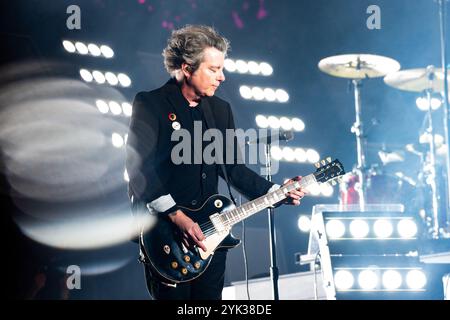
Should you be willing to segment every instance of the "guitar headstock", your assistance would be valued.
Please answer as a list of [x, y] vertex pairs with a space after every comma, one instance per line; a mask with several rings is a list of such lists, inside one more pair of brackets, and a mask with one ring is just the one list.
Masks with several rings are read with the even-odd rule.
[[330, 181], [332, 185], [336, 185], [336, 180], [340, 181], [341, 177], [346, 173], [343, 166], [338, 159], [332, 160], [329, 156], [326, 160], [322, 160], [316, 163], [315, 165], [317, 169], [313, 174], [314, 174], [316, 181], [321, 183], [325, 183]]

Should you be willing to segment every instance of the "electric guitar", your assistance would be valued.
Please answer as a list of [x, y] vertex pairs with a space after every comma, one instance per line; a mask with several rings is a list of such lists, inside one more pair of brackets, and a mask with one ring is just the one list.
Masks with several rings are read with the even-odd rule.
[[286, 199], [286, 194], [294, 189], [305, 188], [316, 183], [323, 183], [330, 182], [334, 185], [339, 177], [345, 174], [342, 164], [337, 160], [333, 161], [329, 158], [316, 164], [317, 170], [313, 173], [304, 177], [299, 181], [281, 187], [277, 190], [266, 194], [239, 207], [235, 207], [230, 199], [221, 195], [214, 195], [207, 199], [199, 209], [193, 209], [182, 207], [178, 207], [194, 221], [198, 223], [205, 237], [204, 244], [207, 249], [206, 253], [198, 247], [188, 248], [183, 245], [181, 231], [167, 218], [160, 218], [149, 231], [142, 231], [140, 235], [141, 248], [146, 262], [150, 268], [152, 273], [164, 280], [173, 283], [178, 283], [190, 281], [201, 275], [207, 268], [216, 249], [221, 248], [233, 248], [240, 244], [240, 240], [233, 237], [230, 232], [233, 225], [266, 208]]

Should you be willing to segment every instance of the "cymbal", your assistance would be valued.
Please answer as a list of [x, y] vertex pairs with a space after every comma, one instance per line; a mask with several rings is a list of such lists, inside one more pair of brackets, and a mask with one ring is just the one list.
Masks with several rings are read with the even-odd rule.
[[395, 60], [387, 57], [368, 54], [345, 54], [325, 58], [320, 61], [318, 65], [320, 70], [330, 75], [343, 78], [354, 79], [375, 78], [384, 76], [390, 73], [398, 71], [400, 68], [400, 64]]
[[444, 92], [444, 71], [436, 69], [432, 66], [428, 66], [430, 67], [423, 68], [404, 70], [399, 71], [388, 75], [384, 78], [384, 82], [389, 85], [397, 89], [408, 91], [417, 92], [421, 92], [425, 90], [430, 89], [434, 92]]

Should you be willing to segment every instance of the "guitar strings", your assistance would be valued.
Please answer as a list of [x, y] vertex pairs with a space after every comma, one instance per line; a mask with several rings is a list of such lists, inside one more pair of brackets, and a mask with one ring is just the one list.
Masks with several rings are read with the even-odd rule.
[[[205, 237], [207, 237], [213, 235], [216, 231], [216, 229], [214, 225], [211, 221], [209, 221], [199, 226], [200, 227]], [[229, 224], [230, 222], [234, 223], [240, 221], [238, 208], [228, 211], [231, 212], [235, 211], [238, 212], [238, 217], [235, 218], [232, 214], [231, 216], [232, 217], [230, 220], [224, 221], [225, 224]], [[255, 205], [257, 210], [262, 210], [259, 205]], [[266, 207], [265, 204], [262, 204], [263, 207]], [[253, 208], [249, 208], [248, 210], [252, 209]]]

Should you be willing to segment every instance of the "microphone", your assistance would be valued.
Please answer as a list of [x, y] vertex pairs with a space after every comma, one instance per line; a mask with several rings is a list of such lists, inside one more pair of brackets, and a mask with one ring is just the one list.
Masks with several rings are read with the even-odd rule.
[[283, 130], [272, 130], [271, 132], [275, 131], [277, 133], [274, 133], [270, 135], [265, 135], [248, 141], [247, 144], [249, 145], [262, 143], [260, 144], [270, 144], [275, 141], [289, 141], [293, 139], [294, 135], [293, 131], [291, 130], [287, 131]]

